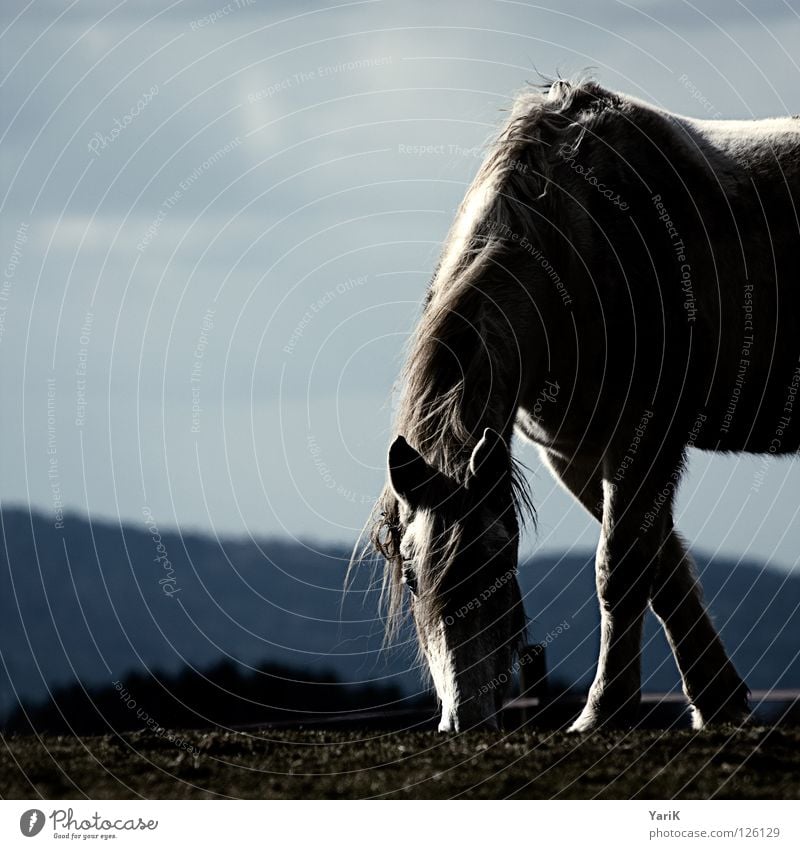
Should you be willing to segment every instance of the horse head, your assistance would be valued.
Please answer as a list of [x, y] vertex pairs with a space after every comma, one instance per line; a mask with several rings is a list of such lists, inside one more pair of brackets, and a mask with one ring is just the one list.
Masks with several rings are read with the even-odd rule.
[[473, 449], [462, 480], [456, 480], [431, 465], [403, 436], [397, 436], [388, 453], [388, 487], [384, 496], [383, 535], [376, 545], [386, 558], [387, 583], [395, 612], [403, 603], [405, 594], [416, 626], [420, 649], [430, 671], [442, 708], [440, 731], [459, 731], [478, 726], [497, 727], [497, 715], [511, 679], [515, 651], [525, 629], [524, 612], [516, 575], [519, 537], [511, 458], [506, 443], [498, 433], [488, 428]]

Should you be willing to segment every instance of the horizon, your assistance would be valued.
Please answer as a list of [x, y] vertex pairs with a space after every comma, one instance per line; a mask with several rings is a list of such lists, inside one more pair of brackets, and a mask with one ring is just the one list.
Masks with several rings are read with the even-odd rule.
[[[345, 540], [321, 540], [310, 537], [289, 537], [276, 534], [223, 533], [217, 534], [207, 528], [197, 527], [183, 527], [157, 522], [157, 530], [161, 535], [168, 534], [184, 539], [192, 537], [215, 543], [272, 543], [309, 550], [314, 553], [335, 553], [349, 560], [356, 544]], [[740, 555], [715, 552], [690, 543], [689, 549], [694, 559], [704, 562], [720, 562], [757, 569], [765, 569], [792, 577], [800, 577], [793, 568], [777, 563], [762, 560], [752, 555]], [[111, 529], [121, 529], [134, 533], [148, 535], [147, 527], [117, 517], [93, 516], [70, 508], [63, 511], [62, 524], [69, 520], [77, 521], [92, 527], [99, 525]], [[520, 566], [525, 566], [536, 557], [590, 559], [595, 557], [595, 546], [588, 545], [584, 547], [574, 546], [569, 548], [543, 547], [520, 548]], [[50, 524], [51, 518], [46, 511], [17, 503], [8, 503], [0, 506], [0, 515], [6, 512], [17, 512]], [[356, 558], [355, 563], [381, 562], [377, 554], [371, 553], [366, 557]]]

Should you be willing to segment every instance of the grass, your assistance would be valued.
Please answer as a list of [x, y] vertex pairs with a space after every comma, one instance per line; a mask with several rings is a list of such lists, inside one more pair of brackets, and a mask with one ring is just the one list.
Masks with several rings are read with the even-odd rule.
[[509, 734], [485, 732], [450, 737], [428, 732], [329, 731], [325, 730], [185, 731], [177, 744], [150, 732], [76, 738], [21, 736], [4, 737], [0, 759], [0, 795], [4, 798], [247, 798], [653, 798], [797, 798], [800, 793], [800, 728], [781, 727], [740, 730], [607, 732], [578, 737], [559, 732], [517, 731]]

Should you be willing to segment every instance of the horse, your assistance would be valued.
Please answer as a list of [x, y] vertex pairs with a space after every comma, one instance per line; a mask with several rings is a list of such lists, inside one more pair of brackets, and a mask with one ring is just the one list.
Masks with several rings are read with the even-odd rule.
[[568, 729], [575, 732], [631, 725], [640, 702], [642, 620], [649, 606], [662, 624], [679, 669], [694, 728], [749, 721], [749, 690], [732, 663], [708, 614], [690, 555], [673, 522], [675, 499], [689, 449], [786, 455], [800, 450], [800, 410], [794, 409], [800, 380], [800, 282], [798, 272], [800, 185], [800, 116], [760, 120], [703, 120], [682, 116], [584, 79], [552, 79], [519, 93], [456, 213], [410, 343], [388, 461], [387, 481], [371, 520], [370, 543], [385, 561], [384, 586], [390, 630], [409, 607], [441, 708], [440, 732], [495, 726], [527, 627], [517, 576], [520, 527], [536, 517], [523, 471], [510, 450], [513, 434], [534, 443], [551, 473], [600, 525], [595, 569], [600, 618], [600, 657], [584, 708]]

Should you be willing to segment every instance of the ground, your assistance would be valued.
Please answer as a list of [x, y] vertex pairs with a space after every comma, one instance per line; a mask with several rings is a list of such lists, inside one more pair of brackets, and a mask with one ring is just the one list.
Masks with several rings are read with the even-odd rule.
[[286, 798], [467, 798], [797, 798], [800, 793], [800, 730], [793, 728], [753, 728], [696, 733], [689, 731], [640, 731], [573, 736], [560, 732], [475, 733], [452, 737], [426, 732], [399, 733], [303, 730], [182, 732], [175, 743], [151, 732], [79, 738], [19, 736], [5, 737], [0, 756], [0, 795], [4, 798]]

